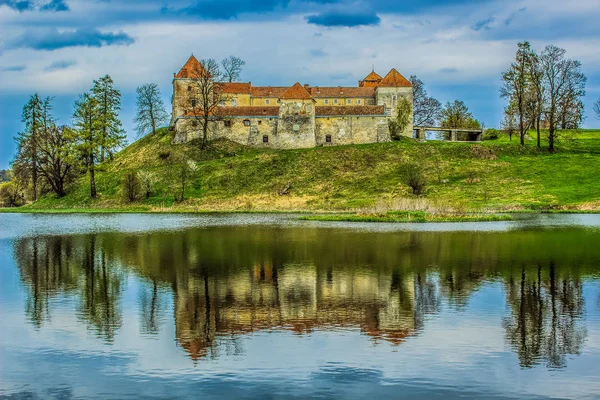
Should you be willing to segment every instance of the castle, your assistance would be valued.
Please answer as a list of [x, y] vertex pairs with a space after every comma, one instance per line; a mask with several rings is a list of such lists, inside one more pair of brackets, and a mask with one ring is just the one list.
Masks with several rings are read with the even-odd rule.
[[[244, 145], [282, 149], [303, 148], [327, 145], [356, 144], [390, 141], [388, 122], [396, 117], [398, 101], [404, 97], [413, 105], [412, 84], [394, 68], [387, 75], [383, 78], [373, 71], [358, 83], [358, 87], [325, 87], [296, 84], [289, 87], [254, 86], [249, 82], [224, 82], [218, 84], [220, 102], [210, 116], [208, 139], [226, 138]], [[201, 63], [192, 55], [178, 73], [174, 74], [171, 127], [175, 132], [174, 142], [185, 142], [202, 137], [202, 122], [198, 115], [198, 79], [203, 70]], [[411, 109], [410, 122], [402, 134], [412, 138], [413, 131]]]

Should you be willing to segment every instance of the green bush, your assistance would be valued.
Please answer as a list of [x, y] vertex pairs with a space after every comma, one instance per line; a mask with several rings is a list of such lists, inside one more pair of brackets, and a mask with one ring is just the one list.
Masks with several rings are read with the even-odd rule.
[[141, 184], [137, 173], [133, 172], [128, 172], [124, 177], [122, 181], [122, 187], [123, 195], [126, 200], [130, 202], [134, 202], [139, 198], [141, 190]]
[[483, 135], [483, 140], [495, 140], [499, 139], [500, 135], [500, 131], [497, 130], [492, 128], [492, 129], [486, 129]]
[[427, 185], [427, 180], [424, 172], [424, 168], [419, 164], [415, 163], [411, 163], [404, 166], [401, 172], [402, 177], [403, 181], [406, 185], [410, 187], [414, 195], [420, 195], [424, 193]]

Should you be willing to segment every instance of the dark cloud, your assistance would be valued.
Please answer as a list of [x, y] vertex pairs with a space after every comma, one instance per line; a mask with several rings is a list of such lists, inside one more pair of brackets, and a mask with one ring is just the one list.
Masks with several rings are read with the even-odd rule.
[[52, 1], [42, 6], [41, 6], [40, 10], [43, 11], [52, 11], [56, 12], [65, 11], [69, 11], [69, 7], [68, 6], [64, 0], [52, 0]]
[[476, 31], [487, 30], [491, 30], [490, 26], [495, 20], [495, 18], [491, 17], [490, 18], [476, 22], [471, 28], [472, 30]]
[[72, 60], [60, 60], [52, 63], [46, 67], [45, 66], [44, 71], [49, 72], [60, 70], [67, 69], [77, 64], [76, 61]]
[[134, 39], [130, 36], [123, 32], [116, 33], [112, 32], [103, 33], [95, 29], [86, 29], [82, 28], [71, 31], [59, 31], [56, 29], [52, 29], [36, 31], [30, 31], [11, 41], [9, 41], [6, 47], [10, 49], [23, 48], [28, 48], [38, 50], [46, 50], [51, 51], [63, 48], [74, 47], [99, 47], [115, 45], [129, 45], [134, 43]]
[[26, 65], [17, 65], [13, 66], [1, 67], [0, 70], [4, 72], [18, 72], [26, 70]]
[[[236, 18], [239, 14], [246, 13], [263, 13], [273, 11], [278, 8], [284, 8], [289, 4], [290, 0], [198, 0], [190, 6], [177, 10], [177, 12], [205, 19], [227, 19]], [[163, 7], [162, 12], [167, 13], [174, 10], [170, 8]]]
[[6, 6], [17, 11], [21, 12], [33, 9], [33, 5], [31, 1], [25, 0], [0, 0], [0, 6]]
[[[36, 5], [37, 3], [30, 0], [0, 0], [0, 6], [4, 5], [10, 8], [20, 12], [28, 11], [36, 9]], [[68, 5], [66, 4], [65, 0], [52, 0], [38, 5], [39, 10], [43, 12], [52, 11], [50, 12], [68, 11], [69, 9]]]
[[305, 16], [305, 20], [310, 24], [314, 24], [319, 26], [334, 27], [349, 27], [368, 26], [379, 25], [381, 19], [375, 13], [363, 12], [337, 12], [334, 11]]

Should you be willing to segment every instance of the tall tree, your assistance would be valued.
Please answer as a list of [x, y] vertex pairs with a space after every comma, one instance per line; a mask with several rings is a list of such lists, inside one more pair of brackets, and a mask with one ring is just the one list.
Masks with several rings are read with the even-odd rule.
[[555, 142], [557, 138], [557, 129], [563, 117], [562, 110], [566, 104], [572, 104], [581, 98], [585, 93], [585, 85], [587, 78], [581, 71], [581, 64], [579, 61], [566, 58], [566, 50], [549, 44], [542, 52], [540, 58], [541, 67], [543, 71], [543, 75], [544, 89], [547, 96], [547, 100], [545, 110], [545, 118], [549, 126], [548, 140], [549, 144], [548, 150], [552, 153], [555, 149]]
[[442, 128], [480, 128], [481, 124], [473, 116], [464, 102], [456, 99], [454, 102], [447, 102], [445, 106], [440, 113], [440, 120]]
[[38, 164], [39, 150], [37, 146], [37, 138], [41, 133], [44, 128], [46, 117], [43, 116], [44, 112], [49, 112], [50, 108], [44, 102], [37, 93], [32, 95], [23, 108], [22, 117], [22, 121], [25, 125], [25, 130], [19, 133], [15, 139], [17, 143], [17, 154], [13, 164], [13, 168], [19, 171], [19, 175], [27, 177], [31, 181], [32, 193], [31, 197], [33, 201], [37, 201], [38, 187]]
[[246, 63], [240, 58], [232, 55], [224, 59], [223, 59], [221, 64], [224, 71], [224, 78], [229, 82], [231, 82], [239, 80], [243, 67]]
[[155, 135], [156, 131], [157, 125], [163, 124], [168, 121], [169, 116], [165, 109], [165, 107], [160, 95], [160, 91], [157, 84], [153, 83], [147, 83], [137, 88], [137, 107], [136, 116], [134, 120], [138, 137], [142, 136], [150, 131]]
[[537, 134], [537, 147], [541, 149], [541, 122], [545, 101], [544, 72], [541, 66], [540, 58], [532, 49], [530, 56], [528, 66], [528, 75], [530, 82], [529, 89], [527, 96], [533, 106], [531, 109], [531, 118]]
[[103, 162], [106, 154], [112, 159], [115, 150], [124, 145], [126, 136], [119, 117], [119, 113], [121, 106], [121, 93], [114, 87], [114, 83], [111, 76], [107, 75], [95, 81], [91, 92], [96, 101], [97, 107], [97, 119], [98, 127], [101, 133], [100, 142], [101, 149], [100, 154], [100, 162]]
[[519, 122], [520, 145], [524, 145], [526, 130], [525, 122], [526, 108], [526, 97], [529, 90], [530, 81], [529, 74], [530, 65], [532, 57], [532, 51], [529, 42], [525, 42], [519, 43], [515, 58], [508, 69], [502, 73], [503, 86], [500, 91], [502, 97], [506, 98], [515, 103], [515, 110], [517, 114]]
[[96, 163], [100, 160], [100, 156], [104, 137], [97, 116], [98, 106], [96, 97], [85, 92], [75, 104], [74, 123], [76, 130], [76, 140], [79, 156], [90, 178], [90, 197], [95, 198], [97, 194], [95, 179], [95, 171]]
[[63, 197], [66, 193], [66, 186], [75, 176], [75, 167], [76, 161], [74, 144], [75, 142], [75, 136], [73, 132], [65, 126], [59, 127], [53, 125], [39, 135], [38, 146], [40, 155], [39, 166], [39, 170], [40, 174], [58, 197]]
[[594, 104], [593, 109], [596, 116], [596, 118], [600, 120], [600, 96], [597, 101]]
[[413, 74], [410, 78], [413, 88], [413, 114], [414, 126], [433, 126], [439, 117], [441, 109], [441, 103], [435, 98], [428, 96], [428, 93], [423, 82], [414, 75]]
[[501, 124], [504, 131], [509, 135], [509, 138], [512, 142], [512, 137], [517, 129], [517, 124], [514, 109], [510, 104], [504, 109], [504, 118]]
[[220, 68], [218, 63], [213, 59], [205, 59], [200, 61], [198, 67], [189, 75], [193, 76], [192, 81], [192, 96], [190, 97], [192, 112], [197, 122], [199, 122], [202, 128], [202, 149], [206, 149], [207, 145], [209, 124], [211, 118], [215, 116], [218, 107], [221, 102], [225, 100], [223, 90], [224, 85], [221, 81], [224, 75]]

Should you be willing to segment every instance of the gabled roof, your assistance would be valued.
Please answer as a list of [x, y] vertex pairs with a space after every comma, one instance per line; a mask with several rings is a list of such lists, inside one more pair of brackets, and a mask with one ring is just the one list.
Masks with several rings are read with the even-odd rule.
[[282, 99], [312, 99], [311, 95], [310, 94], [300, 83], [296, 82], [295, 84], [283, 93], [280, 97]]
[[382, 79], [378, 86], [385, 87], [412, 87], [412, 84], [393, 67], [388, 74]]
[[360, 97], [367, 98], [375, 96], [375, 91], [374, 87], [310, 87], [309, 90], [311, 95], [316, 98], [349, 98]]
[[191, 56], [178, 73], [173, 77], [178, 78], [198, 78], [204, 69], [199, 61], [198, 61], [193, 54]]
[[378, 81], [382, 80], [382, 77], [374, 71], [373, 71], [367, 75], [363, 80], [364, 81]]
[[251, 92], [251, 83], [239, 82], [226, 82], [222, 84], [223, 92], [223, 93], [234, 94], [250, 94]]

